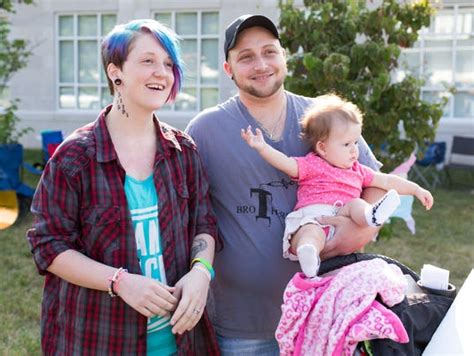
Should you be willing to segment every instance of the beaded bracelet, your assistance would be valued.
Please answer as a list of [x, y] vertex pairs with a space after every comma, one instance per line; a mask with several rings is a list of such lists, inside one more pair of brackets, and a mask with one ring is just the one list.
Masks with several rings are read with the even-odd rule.
[[211, 280], [213, 280], [215, 276], [215, 272], [210, 262], [202, 258], [194, 258], [191, 262], [191, 268], [192, 268], [194, 264], [198, 262], [202, 264], [207, 270], [210, 274], [211, 278]]
[[110, 284], [108, 290], [108, 294], [113, 298], [118, 296], [115, 291], [114, 288], [114, 284], [115, 284], [117, 288], [119, 282], [123, 276], [123, 274], [128, 272], [127, 270], [122, 267], [119, 267], [115, 272], [113, 276], [108, 278], [110, 282]]

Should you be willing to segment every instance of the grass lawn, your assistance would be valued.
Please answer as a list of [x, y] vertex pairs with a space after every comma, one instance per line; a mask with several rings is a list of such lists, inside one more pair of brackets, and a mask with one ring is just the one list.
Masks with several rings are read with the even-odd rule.
[[419, 273], [423, 264], [428, 263], [450, 270], [450, 282], [459, 288], [462, 284], [472, 268], [474, 268], [474, 241], [473, 237], [474, 229], [473, 217], [474, 199], [474, 188], [464, 190], [453, 190], [439, 189], [434, 191], [433, 195], [435, 200], [433, 208], [427, 212], [416, 200], [413, 215], [416, 222], [416, 234], [412, 236], [402, 219], [396, 219], [393, 223], [393, 232], [390, 238], [384, 238], [366, 247], [365, 251], [383, 254], [398, 260]]
[[[402, 220], [396, 219], [392, 226], [393, 233], [389, 239], [385, 238], [366, 247], [366, 252], [381, 253], [396, 259], [418, 272], [424, 263], [429, 263], [451, 270], [450, 280], [459, 289], [470, 271], [474, 266], [474, 251], [473, 232], [474, 182], [470, 176], [460, 176], [455, 180], [469, 185], [462, 187], [455, 186], [451, 189], [439, 189], [433, 192], [435, 203], [431, 212], [425, 212], [419, 203], [415, 201], [414, 216], [416, 223], [416, 235], [412, 236]], [[31, 224], [31, 216], [26, 212], [13, 227], [0, 231], [0, 266], [3, 274], [0, 280], [0, 331], [0, 350], [3, 355], [33, 355], [40, 354], [39, 335], [39, 317], [43, 278], [37, 274], [25, 237], [25, 231]], [[29, 162], [41, 162], [40, 151], [27, 151], [25, 160]], [[32, 186], [36, 184], [38, 177], [25, 172], [24, 182]]]
[[[43, 278], [39, 276], [34, 265], [25, 236], [26, 229], [31, 225], [32, 218], [28, 212], [24, 212], [20, 218], [12, 227], [0, 231], [0, 267], [3, 272], [0, 282], [0, 331], [0, 350], [2, 355], [40, 355], [39, 332], [39, 320]], [[32, 162], [41, 162], [41, 155], [39, 151], [27, 151], [25, 155], [25, 161]], [[32, 187], [36, 184], [39, 177], [25, 171], [24, 176], [24, 182]], [[23, 211], [28, 210], [24, 207]]]

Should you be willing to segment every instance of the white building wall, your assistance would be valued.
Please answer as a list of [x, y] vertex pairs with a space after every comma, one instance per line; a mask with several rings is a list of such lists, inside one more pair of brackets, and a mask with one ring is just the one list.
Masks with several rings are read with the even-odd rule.
[[27, 5], [21, 4], [16, 6], [16, 14], [12, 16], [11, 36], [26, 39], [30, 42], [31, 49], [33, 53], [29, 60], [28, 66], [15, 74], [10, 83], [11, 97], [20, 99], [19, 109], [16, 114], [21, 118], [21, 127], [33, 127], [34, 132], [24, 137], [21, 142], [27, 147], [41, 147], [39, 135], [42, 130], [62, 130], [66, 135], [82, 125], [95, 119], [98, 112], [62, 110], [57, 109], [57, 66], [55, 33], [56, 13], [61, 12], [74, 12], [93, 13], [103, 11], [117, 12], [119, 3], [128, 1], [106, 0], [97, 1], [89, 0], [70, 1], [66, 0], [37, 0], [34, 5]]
[[[222, 49], [224, 30], [233, 19], [242, 14], [253, 13], [263, 14], [278, 22], [279, 12], [276, 0], [244, 0], [240, 1], [226, 0], [197, 0], [179, 1], [143, 0], [41, 0], [32, 5], [17, 4], [17, 12], [12, 17], [12, 37], [23, 38], [30, 41], [33, 53], [26, 68], [17, 73], [12, 79], [10, 85], [12, 98], [17, 98], [21, 100], [17, 114], [21, 119], [21, 127], [31, 127], [36, 131], [21, 140], [26, 147], [40, 147], [39, 133], [43, 130], [60, 129], [67, 134], [86, 123], [94, 120], [97, 115], [97, 110], [66, 110], [57, 108], [57, 68], [55, 31], [56, 13], [87, 13], [108, 12], [117, 13], [117, 22], [122, 23], [135, 18], [150, 18], [155, 11], [164, 10], [219, 10], [220, 32], [219, 49]], [[474, 119], [442, 120], [438, 130], [437, 139], [449, 142], [452, 135], [474, 135]], [[188, 122], [196, 113], [192, 112], [180, 113], [159, 113], [160, 119], [180, 128], [184, 128]], [[221, 67], [219, 81], [219, 98], [221, 102], [236, 93], [234, 84], [225, 74]], [[223, 51], [219, 50], [219, 64], [224, 61]]]

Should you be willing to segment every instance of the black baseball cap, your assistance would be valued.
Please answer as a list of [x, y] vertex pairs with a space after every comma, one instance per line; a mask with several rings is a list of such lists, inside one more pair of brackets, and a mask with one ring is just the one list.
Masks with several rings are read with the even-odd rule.
[[274, 23], [268, 18], [262, 15], [248, 15], [243, 15], [234, 20], [226, 29], [225, 34], [225, 41], [224, 46], [225, 58], [228, 59], [228, 52], [235, 46], [237, 38], [241, 31], [251, 27], [262, 27], [268, 30], [280, 41], [279, 33]]

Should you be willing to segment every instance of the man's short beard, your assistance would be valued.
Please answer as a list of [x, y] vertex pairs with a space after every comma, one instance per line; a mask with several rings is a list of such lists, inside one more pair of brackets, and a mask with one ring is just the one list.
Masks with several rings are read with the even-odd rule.
[[264, 98], [269, 97], [276, 93], [282, 86], [284, 81], [284, 77], [280, 80], [275, 82], [274, 86], [271, 88], [269, 92], [267, 91], [259, 90], [257, 89], [253, 86], [249, 85], [245, 86], [246, 85], [241, 85], [235, 77], [234, 78], [233, 76], [234, 82], [239, 89], [246, 93], [254, 96], [260, 98]]

